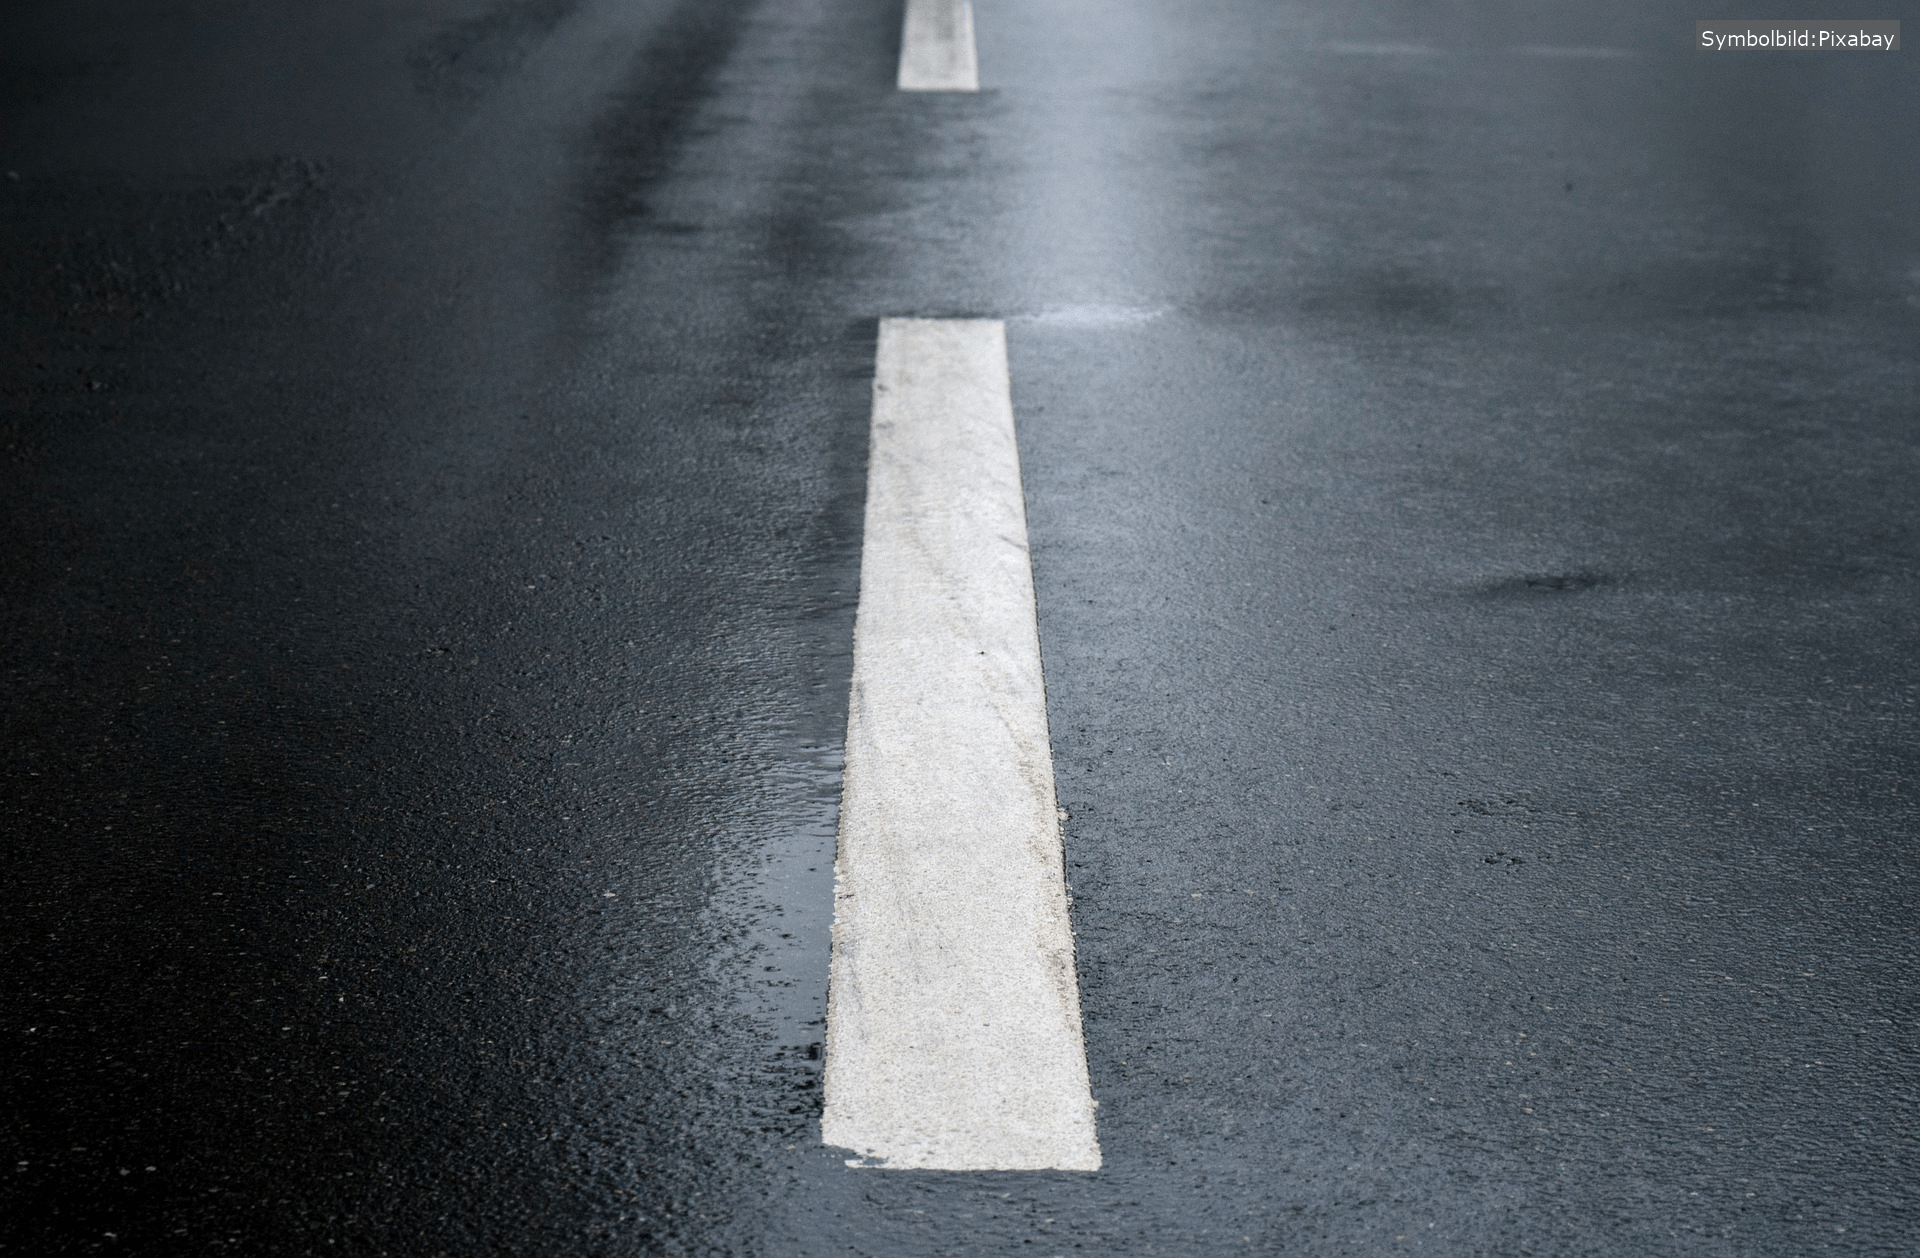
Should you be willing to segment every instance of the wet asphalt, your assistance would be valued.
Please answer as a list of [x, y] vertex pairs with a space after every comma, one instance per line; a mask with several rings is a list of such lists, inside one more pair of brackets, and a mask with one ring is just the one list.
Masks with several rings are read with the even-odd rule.
[[[408, 0], [398, 5], [20, 0], [0, 14], [0, 629], [6, 636], [0, 996], [0, 1250], [10, 1254], [1908, 1254], [1920, 1249], [1920, 940], [1913, 903], [1920, 775], [1920, 88], [1911, 54], [1699, 55], [1692, 18], [1657, 5], [978, 1], [979, 95], [898, 94], [894, 0]], [[1007, 318], [1090, 1064], [1106, 1165], [1098, 1175], [856, 1172], [817, 1140], [831, 858], [858, 566], [874, 321], [885, 314]]]

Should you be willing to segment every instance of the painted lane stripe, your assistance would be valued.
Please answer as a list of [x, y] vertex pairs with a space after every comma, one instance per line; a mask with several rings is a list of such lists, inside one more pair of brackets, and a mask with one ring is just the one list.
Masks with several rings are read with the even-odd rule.
[[967, 0], [907, 0], [903, 24], [897, 88], [907, 91], [975, 91], [979, 90], [977, 60], [971, 5]]
[[823, 1140], [862, 1155], [849, 1165], [956, 1170], [1098, 1169], [1100, 1162], [1082, 1033], [1003, 325], [998, 321], [887, 319], [880, 326], [872, 416], [869, 480], [839, 836], [824, 1078]]

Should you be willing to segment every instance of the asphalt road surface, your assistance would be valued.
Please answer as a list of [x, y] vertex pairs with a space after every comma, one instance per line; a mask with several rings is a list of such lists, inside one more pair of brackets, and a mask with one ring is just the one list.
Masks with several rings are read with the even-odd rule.
[[[5, 641], [0, 813], [0, 1252], [11, 1254], [771, 1255], [1904, 1254], [1920, 1252], [1920, 112], [1915, 53], [1695, 53], [1691, 12], [1663, 4], [977, 0], [978, 93], [898, 91], [900, 0], [14, 0], [0, 12], [0, 629]], [[901, 315], [1005, 320], [1100, 1171], [858, 1169], [821, 1140], [821, 1050], [878, 320]]]

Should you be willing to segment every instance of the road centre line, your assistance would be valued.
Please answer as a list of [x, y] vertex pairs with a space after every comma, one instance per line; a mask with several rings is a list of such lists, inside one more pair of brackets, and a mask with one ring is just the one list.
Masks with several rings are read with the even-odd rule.
[[900, 91], [979, 91], [977, 57], [970, 0], [906, 0], [897, 83]]
[[824, 1074], [823, 1141], [859, 1153], [848, 1165], [953, 1170], [1096, 1170], [1100, 1162], [1081, 1026], [1003, 322], [984, 320], [885, 319], [880, 325], [872, 410], [869, 478], [839, 834]]

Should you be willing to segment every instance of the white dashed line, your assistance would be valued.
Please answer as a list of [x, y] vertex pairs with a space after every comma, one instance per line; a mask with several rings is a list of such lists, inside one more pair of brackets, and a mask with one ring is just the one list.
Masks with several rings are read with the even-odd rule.
[[823, 1139], [861, 1155], [849, 1164], [949, 1170], [1095, 1170], [1100, 1163], [1080, 1019], [1003, 324], [997, 321], [890, 319], [880, 323], [862, 565], [838, 850], [824, 1085]]
[[897, 88], [907, 91], [978, 91], [978, 68], [971, 7], [967, 0], [907, 0], [903, 24]]

